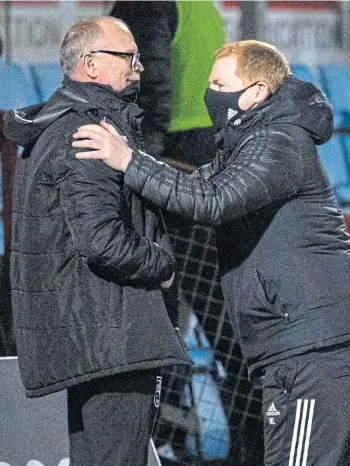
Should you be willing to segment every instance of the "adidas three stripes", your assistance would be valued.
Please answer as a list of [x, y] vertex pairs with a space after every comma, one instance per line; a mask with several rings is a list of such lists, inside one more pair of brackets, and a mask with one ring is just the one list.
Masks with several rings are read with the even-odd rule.
[[295, 357], [267, 368], [263, 378], [263, 412], [264, 418], [265, 466], [350, 466], [350, 348], [344, 348], [331, 351], [315, 352]]

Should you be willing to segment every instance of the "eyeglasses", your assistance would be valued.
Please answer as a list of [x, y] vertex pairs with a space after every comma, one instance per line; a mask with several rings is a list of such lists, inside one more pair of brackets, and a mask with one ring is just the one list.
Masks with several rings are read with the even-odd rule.
[[140, 62], [140, 52], [124, 52], [105, 50], [98, 50], [94, 51], [87, 52], [89, 53], [104, 53], [109, 54], [114, 56], [127, 57], [132, 57], [131, 59], [131, 63], [130, 63], [132, 71], [135, 71], [137, 66]]

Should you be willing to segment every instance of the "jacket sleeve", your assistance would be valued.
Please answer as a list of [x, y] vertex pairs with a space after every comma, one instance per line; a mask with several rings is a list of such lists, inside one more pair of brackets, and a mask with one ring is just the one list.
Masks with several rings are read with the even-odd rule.
[[143, 122], [143, 130], [145, 146], [145, 150], [157, 159], [163, 155], [167, 130], [170, 124], [171, 110], [171, 84], [172, 74], [171, 61], [172, 53], [171, 48], [172, 40], [175, 34], [177, 25], [177, 9], [175, 1], [116, 1], [110, 15], [124, 20], [130, 27], [141, 54], [141, 62], [145, 68], [142, 75], [139, 99], [140, 107], [145, 110], [145, 116]]
[[208, 166], [204, 171], [200, 170], [191, 175], [187, 175], [174, 169], [163, 163], [156, 161], [151, 157], [141, 153], [135, 153], [131, 162], [126, 171], [124, 180], [131, 188], [166, 210], [190, 218], [196, 222], [212, 225], [218, 225], [245, 215], [249, 212], [277, 201], [285, 200], [297, 194], [303, 178], [303, 165], [301, 156], [291, 137], [284, 133], [264, 131], [249, 138], [241, 148], [235, 158], [231, 157], [223, 167], [207, 178], [202, 177], [203, 173], [210, 174]]
[[53, 165], [56, 181], [59, 185], [61, 203], [67, 224], [71, 233], [74, 245], [81, 255], [85, 256], [89, 265], [100, 266], [102, 270], [112, 276], [114, 280], [135, 285], [158, 285], [163, 281], [170, 278], [174, 269], [174, 260], [166, 250], [146, 237], [140, 236], [133, 228], [122, 191], [123, 180], [121, 174], [114, 172], [100, 162], [82, 161], [75, 158], [76, 149], [66, 150], [62, 149], [57, 151]]
[[205, 180], [209, 178], [213, 175], [219, 170], [220, 166], [220, 162], [221, 156], [219, 151], [216, 156], [210, 163], [203, 165], [200, 167], [194, 172], [195, 176], [199, 176]]

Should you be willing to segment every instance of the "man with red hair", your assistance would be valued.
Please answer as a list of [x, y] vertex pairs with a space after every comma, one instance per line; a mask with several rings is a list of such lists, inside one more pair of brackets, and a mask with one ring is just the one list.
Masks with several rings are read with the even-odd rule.
[[193, 175], [184, 174], [139, 151], [132, 151], [111, 125], [81, 127], [74, 136], [73, 146], [90, 148], [90, 152], [78, 153], [77, 158], [103, 159], [108, 165], [124, 173], [124, 182], [133, 190], [164, 209], [216, 228], [222, 287], [227, 307], [249, 369], [250, 377], [259, 379], [263, 386], [263, 401], [265, 456], [265, 466], [344, 466], [349, 464], [350, 408], [350, 287], [350, 240], [328, 178], [319, 160], [315, 145], [325, 143], [331, 136], [333, 128], [331, 108], [320, 91], [311, 84], [291, 76], [288, 61], [273, 45], [256, 41], [242, 41], [223, 46], [218, 52], [209, 79], [205, 100], [209, 114], [216, 129], [217, 157], [211, 164], [200, 167]]

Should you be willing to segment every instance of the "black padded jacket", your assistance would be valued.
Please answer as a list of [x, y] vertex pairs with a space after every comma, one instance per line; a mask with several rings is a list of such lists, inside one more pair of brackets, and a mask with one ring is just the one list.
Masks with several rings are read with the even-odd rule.
[[13, 311], [20, 370], [27, 396], [37, 397], [89, 380], [121, 372], [190, 363], [187, 353], [166, 311], [160, 287], [161, 282], [170, 277], [174, 269], [174, 260], [158, 207], [132, 193], [124, 183], [122, 175], [113, 171], [100, 161], [83, 161], [75, 158], [76, 150], [72, 148], [72, 134], [81, 125], [104, 118], [118, 128], [135, 150], [139, 147], [138, 132], [142, 113], [136, 104], [121, 101], [110, 87], [88, 83], [79, 83], [67, 79], [46, 104], [6, 114], [5, 134], [26, 148], [18, 163], [13, 206], [13, 228], [11, 254], [11, 279]]
[[201, 223], [216, 226], [222, 286], [226, 304], [251, 373], [257, 374], [268, 364], [315, 349], [350, 343], [350, 241], [345, 229], [343, 216], [338, 206], [327, 176], [320, 162], [315, 145], [325, 143], [331, 136], [333, 128], [332, 111], [323, 94], [311, 84], [289, 75], [284, 81], [278, 91], [264, 103], [244, 113], [241, 124], [232, 118], [218, 137], [219, 150], [216, 160], [191, 175], [184, 174], [139, 152], [135, 152], [125, 175], [125, 181], [132, 189], [163, 208]]

